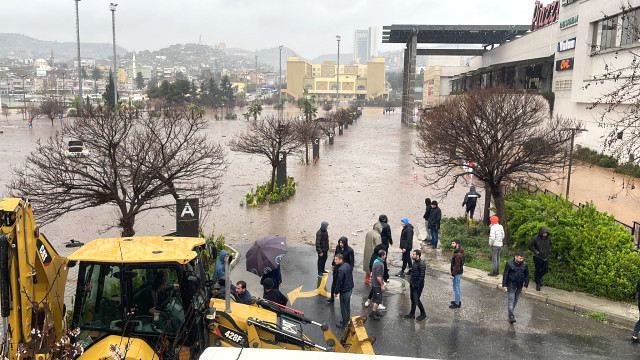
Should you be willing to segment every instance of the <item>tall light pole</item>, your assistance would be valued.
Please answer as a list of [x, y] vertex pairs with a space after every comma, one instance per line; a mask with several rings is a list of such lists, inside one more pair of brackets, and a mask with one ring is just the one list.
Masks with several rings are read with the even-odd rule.
[[571, 131], [570, 156], [569, 154], [568, 176], [567, 179], [566, 195], [566, 199], [570, 198], [569, 197], [570, 183], [572, 164], [572, 156], [574, 144], [574, 139], [577, 131], [578, 132], [582, 132], [587, 131], [586, 129], [574, 128], [566, 128], [561, 130], [570, 131]]
[[115, 20], [115, 11], [118, 4], [116, 3], [110, 3], [109, 8], [112, 13], [112, 21], [113, 43], [113, 76], [114, 94], [113, 92], [114, 100], [114, 109], [116, 108], [118, 103], [117, 98], [117, 72], [116, 53]]
[[77, 53], [78, 71], [79, 103], [81, 107], [83, 103], [82, 82], [82, 69], [80, 51], [80, 46], [79, 17], [78, 2], [81, 0], [75, 0], [76, 22], [77, 49]]
[[258, 93], [259, 95], [258, 86], [258, 57], [259, 56], [255, 55], [255, 70], [256, 86], [255, 101], [253, 102], [257, 103], [258, 101]]
[[26, 117], [26, 110], [27, 112], [26, 103], [26, 94], [25, 83], [25, 79], [26, 75], [22, 75], [21, 77], [22, 79], [22, 83], [23, 101], [23, 121]]
[[282, 52], [283, 47], [281, 44], [279, 47], [279, 73], [278, 88], [278, 92], [279, 112], [282, 117], [282, 110], [281, 91], [281, 74], [282, 68], [281, 64]]
[[337, 112], [339, 105], [339, 65], [340, 61], [339, 60], [340, 48], [340, 44], [341, 36], [337, 34], [336, 38], [337, 42], [337, 62], [336, 73], [337, 77], [336, 90], [336, 112]]

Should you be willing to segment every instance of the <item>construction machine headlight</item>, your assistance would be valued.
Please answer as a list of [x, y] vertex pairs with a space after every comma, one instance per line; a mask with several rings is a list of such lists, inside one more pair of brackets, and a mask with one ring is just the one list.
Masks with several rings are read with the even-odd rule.
[[209, 308], [207, 311], [206, 315], [205, 313], [205, 318], [207, 325], [215, 321], [216, 315], [216, 309], [214, 308]]

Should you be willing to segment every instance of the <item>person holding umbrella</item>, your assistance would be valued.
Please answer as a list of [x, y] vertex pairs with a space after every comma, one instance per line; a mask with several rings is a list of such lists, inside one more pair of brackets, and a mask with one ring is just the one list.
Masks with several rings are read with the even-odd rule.
[[287, 251], [285, 236], [274, 235], [270, 235], [264, 238], [258, 239], [246, 253], [246, 270], [261, 277], [260, 284], [265, 287], [267, 280], [271, 280], [272, 288], [278, 289], [282, 285], [282, 280], [280, 268], [280, 264]]

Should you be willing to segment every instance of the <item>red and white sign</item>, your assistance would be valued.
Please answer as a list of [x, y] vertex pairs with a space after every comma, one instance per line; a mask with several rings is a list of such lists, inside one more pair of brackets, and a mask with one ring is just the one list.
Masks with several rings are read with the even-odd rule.
[[533, 31], [540, 28], [545, 26], [558, 20], [559, 14], [560, 2], [556, 0], [545, 6], [538, 0], [536, 0], [531, 26], [530, 30]]

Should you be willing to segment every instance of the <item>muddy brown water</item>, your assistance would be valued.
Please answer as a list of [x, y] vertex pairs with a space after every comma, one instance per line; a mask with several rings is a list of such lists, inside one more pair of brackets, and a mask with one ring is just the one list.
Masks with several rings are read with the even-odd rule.
[[[239, 205], [247, 192], [270, 179], [271, 168], [263, 157], [232, 152], [227, 148], [228, 169], [224, 175], [219, 205], [212, 209], [200, 224], [206, 233], [210, 233], [215, 223], [215, 235], [223, 233], [230, 244], [246, 243], [270, 234], [285, 235], [289, 243], [313, 243], [321, 221], [329, 221], [330, 244], [333, 248], [340, 236], [346, 236], [356, 252], [362, 253], [365, 235], [383, 212], [389, 217], [394, 240], [393, 252], [398, 250], [401, 227], [400, 219], [406, 216], [417, 229], [423, 228], [424, 198], [428, 197], [438, 200], [444, 216], [463, 216], [462, 200], [469, 186], [460, 185], [444, 199], [436, 197], [437, 191], [423, 186], [425, 176], [434, 176], [428, 170], [417, 167], [414, 163], [412, 154], [415, 150], [416, 131], [400, 125], [400, 111], [383, 116], [381, 108], [365, 108], [363, 116], [336, 138], [333, 146], [325, 140], [321, 143], [319, 164], [305, 166], [300, 163], [302, 156], [288, 158], [287, 171], [298, 184], [296, 195], [287, 202], [250, 208]], [[0, 181], [1, 196], [7, 196], [6, 186], [12, 176], [10, 168], [22, 162], [28, 153], [34, 149], [38, 140], [45, 141], [60, 124], [57, 120], [52, 127], [49, 119], [37, 119], [30, 131], [25, 121], [14, 115], [7, 120], [0, 119], [0, 141], [0, 161], [3, 171]], [[119, 229], [109, 227], [118, 221], [115, 208], [104, 206], [67, 214], [53, 223], [43, 226], [42, 230], [62, 254], [70, 253], [61, 244], [72, 238], [84, 242], [97, 238], [119, 236]], [[161, 210], [143, 213], [136, 220], [136, 235], [163, 235], [175, 228], [174, 214]], [[211, 140], [225, 146], [234, 135], [245, 130], [248, 122], [241, 119], [216, 121], [210, 116], [210, 122], [207, 131]], [[590, 194], [593, 190], [584, 192], [578, 178], [587, 176], [573, 176], [572, 181], [572, 194]], [[286, 111], [291, 115], [299, 115], [298, 110], [290, 106]], [[276, 114], [272, 109], [266, 109], [262, 116]], [[317, 116], [324, 116], [324, 111], [320, 110]]]

